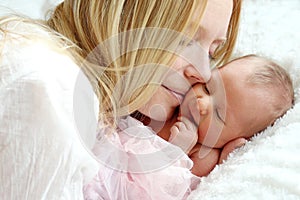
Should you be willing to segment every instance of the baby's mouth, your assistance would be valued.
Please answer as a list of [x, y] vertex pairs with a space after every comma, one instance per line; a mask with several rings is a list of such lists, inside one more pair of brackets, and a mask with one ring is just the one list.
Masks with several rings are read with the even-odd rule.
[[191, 115], [191, 118], [193, 118], [189, 120], [191, 120], [198, 126], [200, 122], [201, 116], [200, 117], [200, 112], [198, 108], [197, 101], [197, 99], [193, 99], [191, 103], [188, 104], [188, 108]]

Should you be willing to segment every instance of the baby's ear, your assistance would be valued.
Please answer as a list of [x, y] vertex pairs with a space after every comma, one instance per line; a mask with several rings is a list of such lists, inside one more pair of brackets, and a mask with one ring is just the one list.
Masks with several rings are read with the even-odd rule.
[[232, 140], [224, 145], [224, 146], [221, 152], [219, 160], [219, 164], [223, 163], [224, 160], [226, 160], [229, 154], [236, 149], [242, 146], [246, 143], [247, 140], [244, 138], [237, 138], [233, 140]]

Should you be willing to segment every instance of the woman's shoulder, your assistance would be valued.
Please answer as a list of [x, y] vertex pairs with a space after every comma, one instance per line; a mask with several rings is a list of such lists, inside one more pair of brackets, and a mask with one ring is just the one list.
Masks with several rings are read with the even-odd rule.
[[26, 76], [27, 77], [36, 78], [46, 80], [39, 77], [59, 76], [67, 76], [72, 77], [73, 74], [76, 77], [79, 71], [79, 67], [69, 55], [62, 43], [46, 26], [41, 23], [18, 17], [12, 17], [8, 18], [0, 18], [0, 73], [1, 79], [5, 77], [10, 78], [18, 78]]

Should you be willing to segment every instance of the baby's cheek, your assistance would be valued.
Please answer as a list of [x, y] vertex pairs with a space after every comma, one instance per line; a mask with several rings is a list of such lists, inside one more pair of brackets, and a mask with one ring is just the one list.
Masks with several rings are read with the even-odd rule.
[[198, 142], [202, 144], [203, 144], [203, 142], [205, 139], [207, 135], [207, 131], [209, 127], [209, 123], [205, 122], [207, 121], [205, 120], [201, 122], [198, 127]]
[[208, 147], [215, 148], [221, 148], [220, 141], [221, 143], [222, 137], [222, 127], [219, 127], [216, 123], [212, 121], [211, 123], [201, 123], [198, 130], [198, 142]]

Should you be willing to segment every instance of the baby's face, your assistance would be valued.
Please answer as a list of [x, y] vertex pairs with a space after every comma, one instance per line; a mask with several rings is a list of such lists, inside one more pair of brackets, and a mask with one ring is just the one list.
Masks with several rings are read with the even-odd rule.
[[213, 70], [211, 79], [206, 85], [202, 84], [196, 84], [187, 94], [181, 106], [181, 115], [185, 116], [199, 125], [198, 128], [198, 142], [206, 146], [217, 148], [221, 148], [228, 142], [234, 139], [241, 137], [247, 138], [253, 136], [253, 127], [262, 121], [266, 117], [260, 117], [269, 111], [264, 104], [265, 95], [263, 90], [257, 88], [251, 87], [246, 84], [246, 79], [252, 68], [247, 63], [247, 67], [238, 67], [242, 64], [245, 65], [244, 60], [238, 60], [218, 69]]

